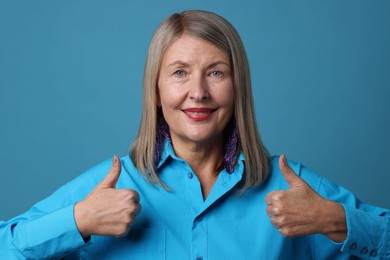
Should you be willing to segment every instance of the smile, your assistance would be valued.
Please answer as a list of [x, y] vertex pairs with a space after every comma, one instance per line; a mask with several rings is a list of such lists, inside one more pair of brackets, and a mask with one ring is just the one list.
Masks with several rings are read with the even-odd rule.
[[182, 110], [188, 118], [189, 118], [195, 121], [203, 121], [208, 119], [216, 109], [208, 108], [190, 108]]

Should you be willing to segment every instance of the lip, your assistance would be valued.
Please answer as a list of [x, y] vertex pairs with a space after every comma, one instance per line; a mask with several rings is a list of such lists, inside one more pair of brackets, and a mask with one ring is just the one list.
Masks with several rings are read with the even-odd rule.
[[210, 118], [213, 112], [217, 110], [216, 109], [210, 108], [198, 108], [195, 107], [191, 108], [187, 108], [182, 110], [187, 117], [195, 121], [204, 121]]

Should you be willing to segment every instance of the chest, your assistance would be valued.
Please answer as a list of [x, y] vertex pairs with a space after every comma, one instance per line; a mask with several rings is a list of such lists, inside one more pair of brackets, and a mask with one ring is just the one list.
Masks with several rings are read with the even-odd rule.
[[[284, 239], [271, 224], [265, 212], [264, 195], [260, 192], [240, 196], [235, 192], [230, 191], [224, 194], [208, 206], [203, 208], [192, 203], [187, 191], [179, 194], [169, 193], [149, 192], [142, 197], [141, 202], [143, 209], [136, 223], [127, 236], [122, 238], [104, 237], [93, 237], [91, 243], [80, 254], [80, 258], [91, 259], [147, 259], [257, 259], [277, 259], [283, 257], [295, 248], [295, 255], [298, 247], [301, 252], [299, 254], [309, 259], [310, 248], [307, 238], [295, 239]], [[308, 246], [296, 246], [299, 244]]]

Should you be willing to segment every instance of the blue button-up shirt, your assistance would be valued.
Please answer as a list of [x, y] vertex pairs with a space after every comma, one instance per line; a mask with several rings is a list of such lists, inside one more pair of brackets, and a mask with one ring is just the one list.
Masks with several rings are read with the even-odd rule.
[[111, 166], [111, 159], [101, 163], [62, 187], [49, 197], [33, 206], [29, 211], [6, 222], [0, 222], [0, 259], [42, 259], [46, 258], [85, 259], [199, 259], [317, 259], [338, 259], [349, 258], [353, 255], [366, 258], [373, 257], [390, 258], [390, 236], [389, 211], [362, 203], [350, 192], [317, 175], [298, 163], [289, 162], [292, 169], [322, 196], [341, 203], [345, 210], [349, 237], [342, 243], [335, 243], [323, 235], [313, 235], [294, 238], [284, 238], [272, 225], [266, 213], [265, 195], [274, 190], [289, 189], [279, 169], [277, 157], [272, 157], [269, 177], [261, 185], [249, 189], [243, 194], [239, 193], [239, 185], [244, 173], [243, 157], [241, 154], [234, 172], [230, 174], [224, 170], [219, 175], [207, 199], [203, 199], [200, 182], [188, 164], [176, 156], [170, 143], [166, 141], [159, 166], [159, 176], [170, 190], [149, 183], [134, 166], [128, 156], [121, 158], [122, 171], [117, 184], [118, 189], [126, 188], [136, 190], [141, 197], [142, 210], [134, 225], [127, 236], [120, 238], [105, 236], [93, 236], [87, 241], [83, 240], [76, 226], [73, 213], [75, 203], [85, 198], [106, 175]]

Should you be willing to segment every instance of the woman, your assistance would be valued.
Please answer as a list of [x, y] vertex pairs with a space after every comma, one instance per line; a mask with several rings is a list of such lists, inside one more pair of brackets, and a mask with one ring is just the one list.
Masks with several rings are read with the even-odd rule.
[[361, 203], [348, 191], [318, 176], [298, 163], [288, 162], [284, 156], [270, 157], [261, 142], [255, 121], [248, 64], [243, 46], [235, 29], [220, 16], [205, 11], [189, 11], [172, 15], [159, 26], [151, 42], [145, 68], [143, 92], [143, 114], [138, 136], [129, 155], [104, 162], [75, 179], [25, 213], [0, 225], [0, 259], [46, 258], [55, 257], [97, 259], [253, 259], [315, 258], [319, 259], [359, 257], [390, 257], [389, 211]]

